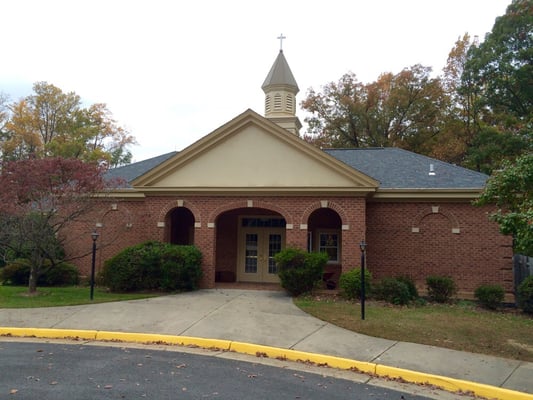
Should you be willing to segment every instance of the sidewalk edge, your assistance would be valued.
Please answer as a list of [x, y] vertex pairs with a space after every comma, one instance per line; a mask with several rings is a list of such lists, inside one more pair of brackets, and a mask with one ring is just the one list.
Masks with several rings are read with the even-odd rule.
[[0, 336], [17, 337], [28, 337], [57, 339], [90, 340], [114, 342], [126, 342], [150, 344], [168, 344], [236, 352], [244, 354], [299, 362], [306, 362], [322, 366], [365, 373], [378, 377], [398, 379], [411, 383], [433, 385], [451, 392], [460, 392], [493, 399], [508, 400], [533, 400], [533, 395], [509, 389], [453, 378], [367, 362], [333, 356], [241, 342], [226, 340], [158, 334], [102, 331], [98, 330], [76, 330], [68, 329], [0, 327]]

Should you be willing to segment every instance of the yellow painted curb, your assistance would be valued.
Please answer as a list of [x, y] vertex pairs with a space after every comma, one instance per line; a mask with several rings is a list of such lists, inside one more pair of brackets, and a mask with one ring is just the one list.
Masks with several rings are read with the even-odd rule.
[[300, 351], [253, 344], [240, 342], [232, 342], [230, 350], [240, 353], [284, 360], [308, 362], [321, 366], [328, 366], [333, 368], [351, 370], [374, 374], [375, 372], [376, 364], [372, 363], [357, 361], [338, 357], [305, 352]]
[[376, 370], [376, 375], [382, 377], [399, 378], [411, 383], [428, 384], [436, 386], [452, 392], [458, 392], [471, 393], [475, 395], [492, 399], [509, 400], [533, 400], [533, 395], [508, 389], [498, 387], [464, 380], [437, 375], [429, 374], [400, 368], [387, 366], [378, 364]]
[[70, 330], [46, 328], [26, 328], [4, 327], [0, 327], [0, 336], [34, 337], [43, 338], [66, 339], [77, 339], [94, 340], [96, 339], [97, 331], [93, 330]]
[[308, 362], [333, 368], [347, 370], [352, 370], [380, 377], [386, 377], [400, 379], [409, 383], [428, 384], [436, 386], [452, 392], [462, 392], [492, 399], [507, 400], [533, 400], [533, 395], [508, 389], [452, 378], [372, 363], [338, 357], [300, 351], [226, 340], [157, 334], [82, 330], [0, 327], [0, 336], [48, 338], [59, 339], [76, 339], [153, 344], [163, 344], [189, 346], [235, 352], [260, 357], [265, 357], [283, 360]]
[[164, 344], [199, 347], [207, 349], [229, 350], [231, 345], [231, 341], [227, 340], [209, 339], [181, 336], [158, 334], [138, 333], [120, 332], [98, 331], [96, 335], [96, 340], [107, 341], [117, 341], [141, 343], [154, 344]]

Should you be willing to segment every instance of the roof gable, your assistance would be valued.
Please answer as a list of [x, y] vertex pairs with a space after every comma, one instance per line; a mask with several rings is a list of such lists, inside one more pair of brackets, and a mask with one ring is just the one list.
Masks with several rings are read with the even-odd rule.
[[248, 110], [229, 122], [133, 181], [132, 186], [138, 190], [149, 191], [166, 191], [171, 190], [205, 192], [223, 192], [228, 191], [251, 192], [255, 191], [280, 193], [285, 192], [374, 192], [379, 182], [339, 161], [297, 137], [251, 110]]

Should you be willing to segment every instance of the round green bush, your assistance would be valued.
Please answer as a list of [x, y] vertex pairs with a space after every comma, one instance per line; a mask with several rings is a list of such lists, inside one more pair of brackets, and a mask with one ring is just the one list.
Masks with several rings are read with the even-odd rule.
[[22, 286], [28, 285], [29, 276], [30, 272], [30, 264], [29, 260], [25, 259], [17, 259], [7, 263], [5, 267], [3, 267], [1, 271], [1, 275], [0, 279], [4, 285]]
[[274, 258], [278, 269], [278, 276], [280, 280], [281, 286], [294, 296], [309, 292], [322, 280], [324, 268], [327, 263], [328, 257], [326, 253], [309, 253], [299, 249], [287, 248], [276, 254]]
[[517, 299], [518, 307], [522, 309], [525, 313], [533, 314], [533, 276], [529, 276], [521, 282], [517, 289]]
[[397, 280], [404, 283], [407, 287], [409, 292], [410, 300], [415, 300], [419, 298], [419, 294], [416, 285], [414, 281], [411, 277], [404, 275], [396, 277]]
[[[351, 270], [340, 275], [339, 286], [341, 290], [341, 295], [348, 299], [357, 299], [361, 297], [361, 268], [355, 268]], [[371, 288], [372, 288], [371, 284], [372, 276], [369, 270], [365, 268], [365, 290], [366, 294], [370, 294]]]
[[453, 279], [449, 277], [437, 276], [429, 276], [426, 280], [428, 293], [428, 297], [433, 301], [440, 303], [444, 303], [449, 302], [456, 292], [456, 287], [455, 283]]
[[40, 271], [37, 286], [57, 286], [78, 285], [80, 280], [80, 275], [78, 269], [75, 265], [66, 262], [63, 262], [53, 265], [46, 263]]
[[[47, 260], [38, 272], [37, 286], [54, 286], [75, 285], [79, 284], [79, 280], [80, 276], [77, 267], [72, 264], [64, 262], [52, 264]], [[0, 279], [4, 285], [23, 286], [28, 285], [31, 265], [30, 261], [26, 259], [17, 259], [7, 264], [2, 270]]]
[[141, 244], [129, 247], [123, 250], [113, 257], [105, 261], [104, 266], [98, 277], [98, 283], [107, 286], [111, 291], [118, 292], [125, 292], [136, 291], [146, 289], [155, 289], [160, 277], [156, 268], [157, 258], [154, 254], [158, 252], [154, 249], [160, 246], [157, 242], [146, 242]]
[[377, 298], [388, 302], [397, 305], [406, 305], [412, 300], [410, 291], [408, 285], [404, 282], [397, 278], [393, 278], [384, 278], [378, 283], [374, 289], [374, 293]]
[[161, 257], [161, 289], [168, 291], [189, 291], [198, 289], [200, 280], [202, 276], [202, 272], [201, 265], [202, 255], [196, 246], [185, 246], [167, 245], [163, 250]]
[[482, 307], [494, 310], [498, 308], [503, 301], [505, 296], [505, 292], [502, 286], [498, 285], [490, 285], [482, 285], [475, 289], [474, 294], [479, 303]]
[[187, 290], [193, 290], [198, 288], [200, 279], [202, 275], [201, 262], [201, 252], [194, 246], [181, 246], [154, 241], [149, 241], [125, 249], [104, 263], [104, 267], [98, 276], [98, 283], [116, 292], [127, 292], [145, 290], [164, 290], [168, 291]]

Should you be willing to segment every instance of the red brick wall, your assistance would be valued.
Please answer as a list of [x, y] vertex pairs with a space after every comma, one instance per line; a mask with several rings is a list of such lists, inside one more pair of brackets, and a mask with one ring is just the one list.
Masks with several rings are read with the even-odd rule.
[[[102, 224], [97, 229], [101, 235], [98, 240], [97, 271], [101, 269], [104, 262], [125, 247], [148, 240], [163, 240], [168, 234], [164, 227], [158, 227], [158, 222], [164, 222], [169, 211], [181, 204], [191, 210], [200, 226], [195, 228], [194, 236], [195, 244], [202, 251], [204, 274], [202, 287], [214, 287], [216, 262], [221, 262], [220, 268], [228, 268], [236, 254], [236, 229], [229, 226], [236, 221], [237, 212], [231, 210], [243, 209], [254, 214], [260, 213], [264, 210], [281, 215], [292, 228], [286, 230], [286, 245], [307, 249], [307, 229], [301, 229], [301, 224], [307, 224], [309, 216], [312, 212], [325, 206], [335, 211], [347, 229], [342, 231], [342, 263], [348, 269], [358, 264], [359, 251], [357, 246], [365, 233], [365, 198], [334, 197], [290, 196], [241, 197], [237, 196], [153, 196], [141, 200], [126, 200], [109, 203], [103, 202], [99, 212], [86, 218], [86, 224], [81, 224], [67, 234], [78, 239], [69, 243], [67, 250], [68, 256], [86, 255], [74, 260], [83, 274], [89, 275], [91, 259], [90, 250], [92, 243], [90, 233], [97, 222]], [[112, 203], [116, 203], [116, 210], [112, 210]], [[252, 207], [249, 207], [248, 200], [252, 201]], [[215, 224], [216, 228], [211, 227], [207, 224]], [[223, 214], [222, 220], [217, 218]], [[215, 248], [221, 253], [216, 254]], [[322, 204], [325, 199], [327, 204]]]
[[[376, 280], [386, 276], [409, 275], [415, 280], [419, 289], [426, 290], [425, 278], [430, 275], [452, 276], [458, 286], [460, 294], [470, 296], [479, 284], [492, 283], [503, 285], [507, 292], [512, 292], [512, 240], [500, 234], [497, 225], [489, 220], [487, 216], [488, 209], [475, 207], [467, 203], [377, 203], [367, 203], [367, 265]], [[452, 228], [456, 229], [460, 233], [452, 233]], [[413, 232], [413, 228], [418, 228], [419, 232]], [[438, 210], [431, 207], [438, 206]]]
[[[85, 275], [90, 274], [92, 240], [90, 234], [96, 223], [100, 223], [96, 269], [100, 270], [104, 262], [125, 247], [148, 240], [164, 240], [166, 229], [158, 226], [158, 222], [164, 222], [168, 212], [179, 205], [186, 207], [192, 212], [199, 227], [194, 228], [194, 241], [202, 252], [204, 273], [202, 287], [214, 287], [215, 271], [228, 270], [235, 271], [237, 248], [237, 215], [244, 212], [257, 215], [265, 212], [281, 215], [292, 228], [286, 229], [286, 245], [307, 249], [307, 228], [301, 230], [301, 224], [308, 224], [310, 215], [324, 206], [338, 213], [342, 226], [342, 243], [341, 266], [343, 273], [360, 265], [359, 243], [363, 238], [368, 242], [367, 265], [376, 280], [385, 276], [408, 275], [415, 279], [420, 289], [425, 289], [425, 277], [433, 274], [453, 276], [462, 293], [471, 294], [481, 283], [500, 283], [508, 292], [512, 291], [512, 240], [499, 234], [497, 225], [487, 219], [488, 208], [476, 208], [468, 203], [386, 202], [366, 202], [364, 198], [337, 197], [289, 196], [242, 197], [238, 196], [154, 196], [139, 200], [102, 202], [99, 211], [68, 232], [67, 255], [78, 257], [74, 261]], [[419, 233], [413, 233], [411, 228], [418, 228]], [[452, 233], [452, 229], [458, 229], [460, 233]], [[249, 208], [248, 199], [254, 203]], [[440, 206], [434, 211], [431, 206]]]

